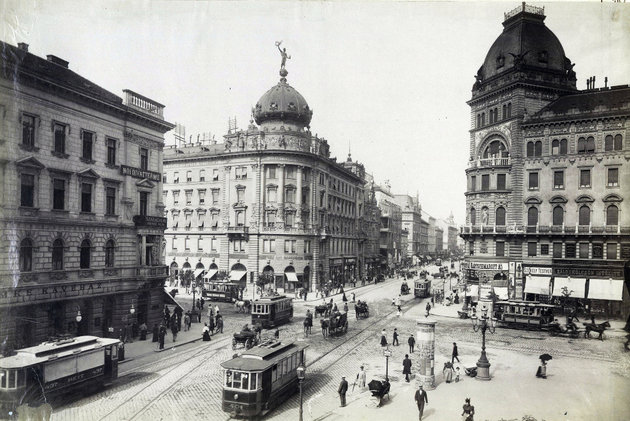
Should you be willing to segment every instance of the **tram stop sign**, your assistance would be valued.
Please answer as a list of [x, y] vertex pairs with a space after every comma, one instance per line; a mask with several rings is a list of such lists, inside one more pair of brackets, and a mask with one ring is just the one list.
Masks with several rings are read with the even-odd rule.
[[391, 357], [392, 355], [392, 351], [388, 349], [387, 349], [383, 351], [383, 355], [387, 357]]

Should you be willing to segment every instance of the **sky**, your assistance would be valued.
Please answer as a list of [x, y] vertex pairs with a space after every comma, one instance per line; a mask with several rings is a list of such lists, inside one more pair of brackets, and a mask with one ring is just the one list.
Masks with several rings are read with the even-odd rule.
[[[503, 14], [521, 5], [519, 1], [469, 2], [425, 1], [140, 1], [0, 0], [2, 40], [15, 45], [19, 42], [29, 43], [29, 51], [43, 58], [50, 53], [68, 61], [70, 69], [121, 97], [123, 89], [130, 89], [165, 105], [165, 119], [185, 125], [187, 137], [210, 131], [219, 141], [227, 131], [229, 119], [236, 117], [239, 128], [248, 126], [252, 105], [279, 80], [280, 55], [274, 43], [281, 40], [291, 57], [287, 62], [288, 82], [304, 96], [314, 112], [310, 130], [329, 141], [332, 156], [344, 161], [349, 151], [379, 183], [389, 180], [394, 193], [419, 195], [423, 210], [437, 218], [447, 218], [452, 211], [458, 224], [465, 222], [465, 169], [468, 159], [470, 112], [467, 104], [477, 69], [482, 65], [489, 48], [502, 31]], [[595, 76], [599, 88], [607, 75], [609, 85], [630, 84], [630, 5], [596, 1], [581, 2], [527, 2], [545, 9], [546, 25], [556, 34], [574, 65], [580, 90], [585, 88], [588, 76]]]

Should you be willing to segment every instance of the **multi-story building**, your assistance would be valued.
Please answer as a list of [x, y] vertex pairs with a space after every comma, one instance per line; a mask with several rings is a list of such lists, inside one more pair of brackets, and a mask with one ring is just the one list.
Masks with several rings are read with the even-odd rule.
[[438, 256], [442, 256], [443, 252], [443, 242], [444, 230], [438, 225], [436, 225], [435, 229], [435, 233], [436, 255]]
[[455, 222], [453, 214], [452, 215], [452, 211], [448, 218], [445, 222], [447, 227], [447, 250], [449, 253], [453, 253], [457, 251], [458, 247], [457, 242], [459, 231]]
[[364, 184], [360, 168], [346, 168], [331, 157], [327, 141], [312, 134], [310, 130], [312, 112], [304, 97], [286, 82], [287, 71], [282, 67], [280, 81], [263, 95], [256, 104], [249, 127], [244, 130], [230, 129], [221, 143], [210, 140], [166, 149], [164, 160], [164, 200], [168, 217], [166, 254], [168, 263], [173, 270], [194, 270], [196, 275], [212, 279], [218, 271], [225, 272], [233, 281], [240, 282], [247, 296], [253, 297], [256, 293], [252, 285], [258, 278], [273, 280], [273, 284], [265, 286], [286, 292], [299, 288], [318, 289], [327, 281], [345, 282], [360, 275], [358, 218]]
[[413, 256], [417, 256], [423, 253], [421, 246], [421, 214], [422, 210], [418, 199], [408, 195], [394, 195], [395, 202], [401, 207], [402, 228], [407, 230], [408, 234], [407, 254], [409, 257]]
[[424, 257], [428, 255], [428, 248], [429, 238], [428, 240], [429, 225], [428, 220], [421, 216], [420, 223], [420, 244], [419, 242], [420, 251]]
[[470, 133], [470, 158], [467, 170], [468, 189], [466, 193], [467, 223], [462, 232], [467, 244], [468, 277], [470, 281], [507, 288], [511, 297], [530, 299], [545, 299], [551, 290], [553, 296], [561, 296], [563, 286], [573, 291], [571, 297], [590, 299], [593, 306], [606, 307], [609, 312], [618, 314], [623, 307], [610, 305], [628, 296], [623, 284], [623, 266], [630, 258], [630, 206], [625, 199], [630, 193], [629, 135], [630, 89], [627, 85], [595, 89], [595, 78], [589, 78], [587, 90], [579, 91], [576, 87], [576, 76], [559, 40], [544, 24], [544, 9], [523, 5], [505, 15], [503, 33], [496, 39], [477, 74], [470, 102], [473, 127]]
[[436, 219], [423, 211], [423, 216], [427, 222], [427, 251], [428, 255], [434, 257], [436, 253]]
[[400, 254], [401, 244], [402, 216], [401, 207], [396, 203], [395, 198], [391, 191], [391, 186], [387, 180], [381, 185], [374, 186], [378, 206], [381, 211], [380, 244], [380, 253], [382, 257], [382, 268], [391, 267], [400, 263], [401, 253]]
[[35, 344], [58, 334], [87, 334], [102, 335], [145, 322], [149, 325], [160, 320], [164, 299], [164, 282], [168, 268], [163, 265], [161, 249], [166, 220], [162, 216], [164, 207], [161, 194], [162, 152], [165, 132], [174, 127], [163, 118], [163, 105], [128, 90], [124, 91], [124, 100], [70, 70], [68, 62], [52, 55], [44, 59], [28, 52], [28, 45], [20, 44], [16, 47], [2, 42], [2, 73], [0, 79], [0, 121], [2, 137], [0, 148], [1, 191], [0, 220], [2, 239], [0, 258], [0, 335], [9, 345], [19, 347]]

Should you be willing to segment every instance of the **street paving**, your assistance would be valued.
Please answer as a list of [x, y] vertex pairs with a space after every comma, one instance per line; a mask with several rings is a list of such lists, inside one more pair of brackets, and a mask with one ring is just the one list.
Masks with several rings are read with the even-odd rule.
[[[467, 378], [454, 386], [442, 383], [440, 369], [450, 357], [452, 342], [457, 342], [463, 367], [474, 366], [480, 351], [481, 334], [473, 332], [471, 321], [451, 317], [456, 307], [446, 308], [438, 305], [434, 310], [438, 315], [433, 316], [437, 321], [435, 363], [438, 388], [430, 393], [427, 419], [450, 420], [457, 407], [461, 408], [465, 394], [476, 397], [480, 413], [498, 419], [509, 416], [520, 419], [531, 405], [513, 391], [537, 380], [532, 398], [539, 395], [542, 402], [532, 408], [546, 409], [545, 419], [582, 419], [579, 412], [568, 418], [555, 418], [549, 395], [562, 401], [563, 390], [574, 392], [576, 385], [596, 387], [606, 396], [628, 396], [629, 371], [619, 371], [619, 366], [628, 368], [629, 357], [623, 352], [621, 332], [609, 334], [605, 341], [551, 337], [545, 332], [497, 328], [495, 333], [486, 335], [488, 357], [491, 363], [492, 382], [480, 382]], [[369, 285], [355, 290], [357, 298], [370, 304], [370, 318], [355, 320], [353, 306], [350, 302], [349, 331], [344, 334], [323, 339], [319, 327], [319, 318], [314, 320], [312, 335], [304, 337], [302, 323], [306, 308], [312, 309], [322, 300], [296, 301], [294, 323], [281, 327], [280, 340], [296, 340], [307, 343], [307, 375], [304, 385], [304, 419], [351, 419], [353, 414], [364, 414], [359, 419], [380, 419], [380, 412], [418, 416], [413, 404], [413, 383], [405, 385], [401, 362], [408, 350], [407, 341], [410, 333], [416, 333], [416, 320], [424, 317], [425, 301], [413, 298], [413, 294], [402, 297], [404, 314], [399, 318], [391, 301], [400, 291], [400, 280], [391, 280], [383, 284]], [[231, 332], [238, 331], [249, 319], [248, 315], [234, 314], [227, 304], [222, 304], [226, 324], [223, 335], [215, 335], [211, 342], [197, 342], [159, 353], [140, 354], [132, 361], [121, 364], [121, 377], [115, 384], [103, 391], [68, 404], [54, 410], [53, 420], [132, 420], [227, 419], [228, 415], [221, 410], [221, 371], [219, 363], [232, 358]], [[337, 388], [342, 375], [346, 375], [351, 387], [360, 365], [366, 364], [368, 382], [374, 378], [385, 378], [385, 361], [379, 341], [382, 327], [387, 329], [389, 343], [394, 327], [398, 327], [400, 347], [392, 347], [393, 355], [389, 361], [389, 375], [392, 386], [391, 400], [382, 408], [375, 409], [368, 391], [355, 390], [348, 393], [348, 408], [339, 408]], [[299, 398], [297, 394], [264, 418], [271, 420], [298, 419]], [[542, 383], [533, 375], [537, 366], [537, 355], [548, 352], [554, 356], [548, 371], [557, 373]], [[493, 408], [500, 403], [487, 396], [490, 391], [514, 402], [503, 401], [503, 409]], [[603, 413], [626, 417], [601, 419], [630, 419], [630, 409], [620, 408], [622, 412], [608, 411]], [[200, 335], [200, 324], [193, 324], [193, 333], [182, 332], [181, 338]], [[339, 308], [344, 307], [340, 295], [333, 297]], [[625, 405], [625, 399], [611, 402], [612, 407]], [[463, 391], [457, 394], [447, 393], [446, 388]], [[432, 406], [431, 402], [441, 402], [444, 407]], [[418, 360], [412, 355], [413, 364]]]

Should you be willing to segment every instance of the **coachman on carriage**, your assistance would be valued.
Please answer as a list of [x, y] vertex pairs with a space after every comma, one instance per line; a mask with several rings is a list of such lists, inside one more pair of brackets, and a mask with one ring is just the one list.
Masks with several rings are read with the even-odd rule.
[[325, 338], [329, 335], [344, 333], [348, 331], [348, 326], [347, 313], [334, 312], [329, 318], [322, 319], [320, 322], [322, 329], [322, 333]]
[[406, 281], [403, 281], [401, 287], [401, 295], [406, 295], [410, 293], [410, 290], [408, 285]]
[[259, 343], [259, 336], [256, 332], [249, 329], [246, 325], [240, 332], [236, 332], [233, 334], [232, 345], [232, 349], [236, 350], [239, 344], [243, 345], [245, 349], [249, 349], [255, 346]]
[[369, 313], [368, 304], [365, 302], [361, 302], [360, 300], [356, 303], [355, 307], [356, 319], [365, 318], [369, 317]]

